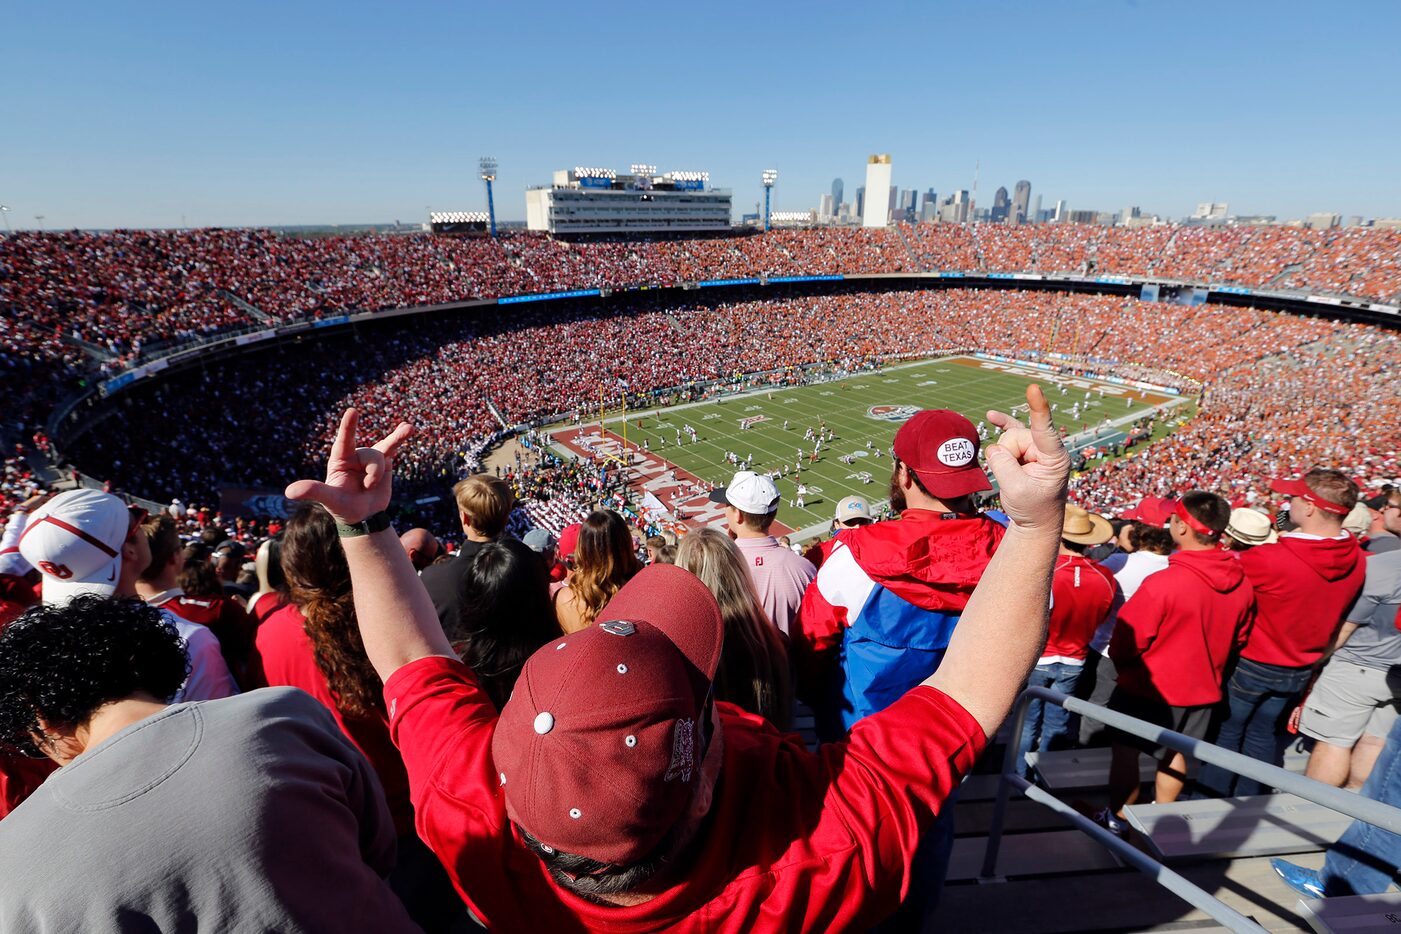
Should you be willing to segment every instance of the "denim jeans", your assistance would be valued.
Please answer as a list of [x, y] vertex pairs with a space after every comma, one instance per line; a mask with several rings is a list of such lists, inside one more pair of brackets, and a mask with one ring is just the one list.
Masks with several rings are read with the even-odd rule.
[[[1311, 667], [1293, 668], [1265, 664], [1241, 658], [1227, 685], [1229, 713], [1217, 736], [1216, 745], [1277, 766], [1282, 765], [1283, 748], [1287, 741], [1286, 721], [1308, 683], [1312, 671]], [[1272, 790], [1251, 779], [1238, 775], [1216, 766], [1204, 765], [1196, 782], [1204, 792], [1223, 797], [1267, 794]]]
[[[1047, 751], [1072, 747], [1078, 737], [1079, 726], [1078, 717], [1060, 706], [1033, 699], [1028, 703], [1028, 712], [1017, 754], [1022, 755], [1030, 751]], [[1083, 667], [1057, 662], [1035, 667], [1028, 677], [1028, 687], [1044, 687], [1069, 695], [1073, 695]]]
[[[1329, 848], [1321, 874], [1326, 896], [1377, 894], [1386, 891], [1401, 866], [1401, 837], [1362, 821], [1354, 821], [1335, 844]], [[1384, 748], [1361, 791], [1364, 796], [1395, 807], [1401, 807], [1401, 719], [1392, 726]]]

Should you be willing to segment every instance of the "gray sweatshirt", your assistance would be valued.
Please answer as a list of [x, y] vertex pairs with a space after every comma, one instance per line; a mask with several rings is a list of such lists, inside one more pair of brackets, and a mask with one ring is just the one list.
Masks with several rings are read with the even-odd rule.
[[0, 930], [8, 934], [79, 932], [321, 932], [418, 930], [383, 878], [394, 864], [395, 831], [373, 768], [342, 734], [327, 708], [298, 689], [270, 688], [220, 700], [174, 705], [119, 732], [61, 769], [0, 824]]

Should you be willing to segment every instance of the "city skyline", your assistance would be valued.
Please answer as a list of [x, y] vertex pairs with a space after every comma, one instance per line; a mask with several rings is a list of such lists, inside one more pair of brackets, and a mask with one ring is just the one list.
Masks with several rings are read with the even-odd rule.
[[[968, 190], [980, 163], [979, 206], [991, 205], [993, 190], [1029, 178], [1049, 202], [1111, 212], [1135, 204], [1147, 214], [1186, 218], [1200, 202], [1228, 202], [1233, 213], [1291, 218], [1322, 212], [1369, 217], [1401, 217], [1401, 189], [1390, 181], [1401, 125], [1379, 117], [1401, 89], [1389, 41], [1401, 19], [1397, 5], [1364, 1], [1326, 12], [1312, 5], [1000, 4], [941, 8], [895, 3], [882, 24], [855, 18], [844, 27], [842, 47], [862, 48], [895, 21], [907, 32], [970, 36], [919, 56], [890, 55], [849, 69], [844, 53], [817, 60], [765, 54], [734, 70], [709, 53], [709, 32], [679, 22], [661, 43], [605, 17], [583, 17], [561, 4], [534, 3], [505, 10], [413, 3], [390, 9], [356, 0], [334, 8], [251, 3], [237, 19], [205, 7], [84, 8], [21, 7], [8, 16], [6, 62], [16, 79], [5, 103], [6, 153], [0, 195], [13, 228], [232, 226], [424, 221], [427, 210], [484, 210], [486, 196], [475, 169], [478, 156], [498, 156], [497, 213], [506, 222], [524, 218], [524, 191], [564, 167], [648, 162], [667, 169], [704, 170], [733, 193], [736, 219], [762, 198], [761, 171], [778, 168], [774, 211], [812, 210], [836, 177], [851, 204], [869, 153], [892, 153], [896, 189]], [[807, 7], [783, 4], [782, 47], [814, 47], [830, 39], [830, 25]], [[986, 68], [989, 46], [971, 38], [1000, 32], [1013, 22], [1027, 52]], [[708, 21], [739, 24], [752, 11], [728, 2], [707, 11]]]

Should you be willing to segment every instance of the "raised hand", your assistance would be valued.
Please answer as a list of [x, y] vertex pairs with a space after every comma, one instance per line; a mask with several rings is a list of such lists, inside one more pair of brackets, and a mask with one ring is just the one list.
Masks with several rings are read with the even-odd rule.
[[1053, 529], [1058, 533], [1062, 526], [1070, 465], [1070, 457], [1052, 423], [1049, 406], [1039, 385], [1031, 384], [1026, 390], [1030, 428], [1006, 413], [995, 411], [987, 412], [988, 421], [1003, 430], [1001, 438], [986, 449], [987, 463], [997, 481], [1003, 509], [1018, 526], [1030, 529]]
[[285, 495], [291, 500], [320, 503], [339, 521], [349, 524], [357, 523], [387, 508], [391, 494], [391, 468], [393, 458], [404, 441], [413, 434], [413, 425], [401, 422], [390, 435], [370, 447], [356, 447], [358, 413], [353, 407], [344, 413], [328, 458], [325, 481], [303, 480], [295, 481], [286, 488]]

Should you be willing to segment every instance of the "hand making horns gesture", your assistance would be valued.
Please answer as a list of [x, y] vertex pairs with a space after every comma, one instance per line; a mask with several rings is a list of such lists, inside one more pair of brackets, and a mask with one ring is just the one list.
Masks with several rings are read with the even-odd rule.
[[1029, 407], [1029, 428], [1008, 414], [988, 410], [987, 419], [1003, 431], [1001, 437], [986, 449], [987, 463], [998, 483], [1003, 510], [1020, 527], [1030, 529], [1054, 529], [1058, 536], [1063, 523], [1070, 463], [1070, 457], [1052, 423], [1050, 410], [1042, 389], [1035, 383], [1027, 387], [1026, 396]]
[[386, 437], [369, 448], [356, 446], [358, 412], [350, 407], [343, 415], [328, 458], [325, 481], [303, 480], [295, 481], [286, 488], [285, 495], [292, 500], [320, 503], [339, 521], [348, 524], [357, 523], [387, 508], [391, 495], [391, 471], [392, 461], [403, 442], [413, 434], [413, 426], [403, 421]]

